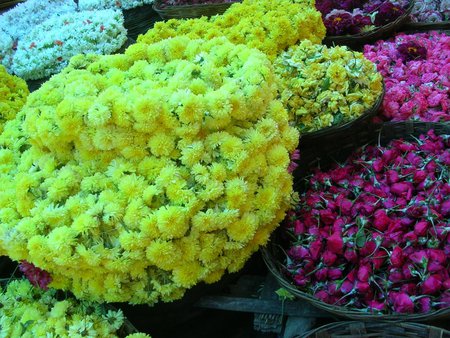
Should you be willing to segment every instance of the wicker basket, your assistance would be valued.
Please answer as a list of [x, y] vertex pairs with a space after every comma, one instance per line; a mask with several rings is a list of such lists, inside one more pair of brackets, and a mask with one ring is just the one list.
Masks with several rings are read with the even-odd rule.
[[187, 5], [177, 6], [170, 6], [163, 8], [160, 7], [162, 1], [157, 1], [154, 3], [153, 8], [160, 16], [164, 20], [172, 19], [189, 18], [198, 18], [204, 16], [208, 17], [219, 14], [223, 14], [234, 2], [219, 3], [209, 4]]
[[379, 322], [363, 322], [349, 321], [347, 322], [343, 322], [331, 323], [310, 331], [296, 337], [307, 338], [361, 338], [378, 337], [401, 338], [415, 338], [419, 337], [428, 338], [450, 338], [450, 331], [437, 327], [414, 323], [401, 323]]
[[[408, 140], [412, 140], [416, 137], [427, 132], [428, 130], [433, 129], [437, 135], [450, 135], [450, 124], [446, 123], [438, 123], [416, 122], [411, 121], [407, 122], [387, 123], [376, 127], [372, 131], [358, 134], [351, 141], [348, 145], [343, 147], [339, 153], [305, 154], [301, 154], [302, 158], [300, 164], [300, 168], [294, 172], [295, 184], [295, 190], [305, 189], [303, 176], [308, 173], [311, 168], [319, 166], [324, 169], [337, 161], [345, 159], [352, 152], [359, 147], [366, 144], [377, 144], [384, 145], [394, 139], [402, 138]], [[316, 307], [334, 314], [340, 316], [358, 320], [379, 320], [402, 321], [425, 321], [450, 317], [450, 308], [441, 309], [427, 313], [413, 314], [379, 314], [357, 309], [350, 309], [343, 307], [325, 303], [310, 295], [298, 289], [284, 273], [284, 267], [282, 263], [285, 257], [283, 246], [285, 240], [280, 232], [275, 232], [270, 243], [266, 247], [261, 249], [263, 258], [269, 270], [278, 281], [280, 285], [297, 297], [309, 302]], [[303, 164], [305, 156], [311, 160], [315, 155], [315, 160], [309, 163]]]
[[137, 35], [146, 33], [149, 29], [153, 27], [154, 23], [160, 19], [153, 9], [152, 4], [140, 6], [132, 9], [127, 10], [123, 10], [124, 20], [124, 25], [128, 32], [128, 37], [134, 40], [139, 36]]
[[442, 30], [450, 30], [450, 21], [445, 21], [441, 22], [432, 23], [414, 22], [410, 22], [405, 24], [402, 28], [402, 30], [407, 31], [415, 31], [419, 32], [421, 31]]
[[26, 0], [0, 0], [0, 9], [5, 10], [21, 2], [23, 2]]
[[363, 45], [374, 41], [384, 37], [389, 37], [393, 35], [396, 31], [400, 30], [402, 26], [410, 20], [410, 14], [414, 6], [414, 0], [410, 0], [410, 2], [403, 15], [402, 15], [395, 20], [385, 25], [376, 28], [370, 31], [352, 35], [334, 36], [326, 36], [323, 43], [330, 46], [339, 45], [345, 45], [350, 47], [356, 50], [361, 49]]

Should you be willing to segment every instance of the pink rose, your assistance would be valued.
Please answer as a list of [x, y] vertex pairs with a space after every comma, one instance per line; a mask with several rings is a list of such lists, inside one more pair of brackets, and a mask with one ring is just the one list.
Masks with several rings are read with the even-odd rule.
[[385, 302], [381, 301], [372, 300], [368, 302], [368, 308], [376, 310], [381, 311], [385, 310], [386, 306]]
[[332, 280], [336, 280], [341, 278], [342, 276], [342, 270], [337, 268], [333, 268], [335, 269], [329, 269], [328, 272], [328, 278]]
[[426, 313], [431, 311], [431, 299], [428, 297], [424, 297], [426, 298], [420, 298], [417, 300], [419, 307], [421, 313]]
[[404, 259], [403, 252], [401, 248], [397, 246], [393, 249], [393, 250], [391, 254], [390, 259], [392, 266], [397, 268], [401, 266], [402, 266]]
[[362, 294], [367, 293], [370, 288], [370, 287], [369, 283], [365, 282], [357, 281], [355, 287], [358, 292]]
[[327, 250], [323, 253], [322, 258], [322, 259], [325, 265], [329, 266], [333, 265], [337, 258], [337, 255], [334, 253], [328, 250]]
[[343, 252], [344, 243], [340, 233], [335, 232], [334, 234], [327, 238], [327, 249], [332, 252], [336, 254], [342, 254]]
[[311, 243], [309, 249], [311, 256], [313, 260], [317, 260], [322, 249], [322, 241], [319, 239], [317, 239]]
[[396, 293], [392, 296], [393, 300], [393, 304], [394, 310], [395, 311], [399, 313], [413, 313], [414, 311], [414, 304], [410, 297], [407, 294], [400, 292]]
[[440, 291], [442, 284], [442, 282], [439, 276], [440, 275], [432, 275], [426, 279], [422, 284], [422, 293], [424, 294], [428, 294], [430, 295], [435, 294]]
[[317, 291], [314, 295], [316, 298], [326, 303], [329, 303], [329, 296], [327, 292], [323, 290]]
[[353, 289], [354, 287], [354, 283], [346, 279], [342, 284], [340, 289], [342, 293], [346, 294], [350, 293]]
[[363, 265], [359, 267], [357, 275], [359, 281], [363, 282], [367, 282], [372, 272], [372, 271], [369, 265]]
[[358, 256], [356, 252], [353, 249], [349, 248], [345, 251], [344, 255], [345, 259], [349, 262], [354, 263], [354, 264], [358, 262]]
[[315, 272], [315, 276], [318, 281], [325, 281], [327, 278], [328, 272], [328, 268], [322, 268]]
[[303, 234], [305, 231], [305, 224], [299, 220], [296, 220], [295, 223], [294, 234], [297, 235]]
[[416, 224], [414, 227], [414, 233], [418, 236], [425, 236], [427, 232], [428, 226], [428, 222], [426, 221], [421, 221], [417, 223]]

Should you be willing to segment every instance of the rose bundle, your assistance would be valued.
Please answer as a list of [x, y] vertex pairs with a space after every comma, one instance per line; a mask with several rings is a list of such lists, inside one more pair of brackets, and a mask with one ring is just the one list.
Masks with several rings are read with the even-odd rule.
[[369, 31], [394, 21], [405, 13], [405, 9], [408, 5], [408, 1], [374, 0], [367, 1], [357, 0], [316, 0], [316, 8], [321, 12], [328, 35], [334, 36], [358, 34], [365, 31]]
[[251, 48], [256, 48], [264, 52], [272, 60], [283, 50], [303, 39], [308, 39], [315, 43], [320, 43], [326, 34], [321, 18], [320, 13], [311, 6], [310, 1], [299, 1], [293, 2], [289, 0], [274, 1], [270, 0], [245, 0], [241, 3], [237, 3], [230, 6], [223, 15], [219, 15], [208, 18], [204, 17], [199, 19], [179, 20], [172, 19], [165, 22], [159, 22], [145, 34], [138, 38], [138, 42], [153, 43], [167, 38], [184, 35], [194, 38], [210, 39], [214, 37], [224, 36], [233, 43], [244, 44]]
[[0, 65], [0, 134], [3, 130], [3, 126], [6, 121], [14, 119], [18, 111], [22, 108], [26, 101], [29, 91], [25, 81], [15, 76], [8, 74], [5, 68]]
[[70, 58], [80, 53], [109, 54], [114, 52], [122, 46], [126, 39], [126, 31], [123, 25], [123, 16], [120, 11], [108, 10], [102, 10], [94, 12], [88, 11], [70, 13], [52, 17], [36, 27], [18, 42], [17, 50], [14, 55], [10, 71], [27, 80], [31, 80], [43, 78], [59, 72], [67, 65]]
[[450, 0], [415, 0], [414, 6], [411, 13], [412, 22], [431, 23], [435, 22], [450, 21]]
[[299, 45], [291, 47], [288, 51], [281, 54], [274, 63], [281, 95], [281, 99], [290, 114], [290, 118], [295, 121], [295, 125], [301, 132], [313, 132], [331, 126], [342, 124], [357, 118], [374, 105], [382, 92], [382, 77], [377, 71], [375, 65], [366, 59], [362, 53], [350, 51], [347, 47], [337, 47], [329, 48], [325, 46], [314, 44], [308, 40], [304, 40]]
[[326, 303], [354, 308], [369, 312], [402, 313], [426, 312], [450, 306], [450, 197], [450, 135], [440, 137], [430, 132], [412, 143], [401, 140], [395, 140], [385, 147], [369, 146], [355, 153], [343, 164], [325, 172], [317, 171], [309, 180], [309, 187], [294, 210], [288, 213], [285, 225], [290, 240], [287, 252], [286, 272], [299, 288]]
[[436, 122], [443, 121], [450, 121], [449, 109], [450, 105], [449, 89], [450, 85], [450, 37], [444, 33], [432, 32], [407, 35], [399, 33], [393, 40], [379, 41], [373, 45], [366, 45], [364, 49], [364, 55], [377, 65], [378, 71], [383, 75], [386, 90], [381, 112], [382, 120], [402, 121], [411, 119], [415, 120]]
[[[289, 126], [287, 113], [276, 97], [277, 89], [271, 63], [262, 52], [240, 45], [235, 45], [223, 38], [207, 41], [178, 37], [150, 45], [140, 43], [130, 46], [124, 55], [76, 55], [62, 73], [54, 76], [30, 97], [16, 119], [9, 122], [0, 138], [0, 183], [3, 189], [0, 199], [0, 252], [18, 261], [24, 260], [49, 273], [52, 287], [71, 291], [79, 298], [101, 301], [128, 301], [134, 303], [152, 303], [180, 298], [186, 289], [201, 281], [215, 282], [227, 271], [237, 271], [257, 248], [266, 242], [271, 232], [284, 217], [292, 187], [292, 176], [288, 173], [289, 155], [298, 143], [298, 132]], [[26, 266], [28, 272], [37, 274], [36, 284], [41, 280], [42, 272]]]
[[[0, 323], [2, 337], [22, 337], [26, 338], [55, 336], [60, 337], [120, 337], [119, 332], [123, 327], [125, 318], [121, 310], [109, 310], [95, 303], [78, 301], [72, 298], [60, 299], [55, 290], [44, 291], [33, 287], [27, 280], [12, 280], [0, 294]], [[126, 338], [140, 338], [151, 337], [143, 333], [129, 334]]]
[[78, 6], [80, 10], [96, 10], [109, 9], [113, 8], [126, 10], [134, 8], [153, 3], [153, 0], [120, 0], [116, 1], [110, 0], [78, 0]]

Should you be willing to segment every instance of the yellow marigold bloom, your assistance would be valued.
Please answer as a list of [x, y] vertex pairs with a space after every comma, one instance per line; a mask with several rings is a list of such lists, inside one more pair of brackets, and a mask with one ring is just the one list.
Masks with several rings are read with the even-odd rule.
[[0, 134], [3, 130], [3, 126], [5, 122], [14, 119], [17, 113], [22, 107], [25, 103], [29, 94], [29, 91], [25, 81], [18, 77], [8, 74], [4, 66], [0, 65]]
[[275, 70], [278, 76], [278, 83], [281, 94], [281, 100], [289, 112], [290, 118], [301, 132], [311, 132], [350, 121], [357, 118], [365, 111], [373, 106], [382, 92], [382, 77], [376, 70], [375, 65], [365, 58], [362, 53], [350, 51], [345, 47], [335, 47], [331, 48], [321, 45], [316, 45], [305, 39], [299, 44], [290, 48], [287, 52], [282, 53], [275, 61]]
[[[123, 55], [75, 57], [70, 65], [34, 93], [15, 119], [6, 124], [5, 131], [0, 137], [0, 182], [4, 188], [0, 197], [0, 251], [14, 259], [29, 261], [52, 274], [54, 287], [70, 290], [79, 298], [105, 302], [155, 303], [180, 298], [186, 289], [201, 281], [216, 282], [225, 271], [239, 269], [284, 217], [292, 187], [292, 177], [287, 173], [288, 155], [298, 143], [298, 132], [289, 125], [288, 114], [277, 99], [277, 88], [272, 64], [264, 53], [246, 46], [233, 44], [224, 38], [209, 40], [192, 40], [187, 37], [175, 37], [152, 45], [138, 44]], [[209, 34], [206, 29], [197, 28], [193, 33]], [[199, 19], [207, 25], [211, 19]], [[275, 34], [284, 34], [279, 26]]]

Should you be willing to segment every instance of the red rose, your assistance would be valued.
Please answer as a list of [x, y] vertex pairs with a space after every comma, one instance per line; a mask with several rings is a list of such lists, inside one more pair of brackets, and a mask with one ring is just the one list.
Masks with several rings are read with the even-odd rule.
[[411, 183], [407, 182], [399, 182], [401, 183], [396, 183], [391, 186], [391, 192], [396, 195], [399, 196], [404, 196], [408, 194], [412, 189]]
[[404, 277], [401, 271], [397, 269], [391, 269], [390, 273], [388, 278], [390, 282], [397, 283], [402, 282], [404, 279]]
[[386, 259], [385, 260], [386, 253], [382, 250], [377, 250], [373, 256], [372, 255], [372, 260], [373, 268], [376, 269], [380, 269], [384, 263]]
[[311, 243], [309, 249], [311, 256], [313, 260], [317, 260], [322, 249], [322, 241], [319, 239], [317, 239]]
[[400, 291], [409, 294], [407, 295], [412, 295], [416, 294], [417, 285], [413, 283], [406, 283], [408, 284], [404, 284], [400, 287]]
[[363, 282], [367, 282], [372, 272], [372, 271], [369, 265], [363, 265], [359, 267], [357, 274], [359, 281]]
[[21, 261], [19, 265], [19, 269], [25, 276], [29, 280], [31, 284], [44, 290], [48, 290], [48, 285], [52, 280], [52, 278], [48, 272], [37, 267], [33, 264], [26, 261]]
[[346, 216], [350, 215], [353, 204], [349, 199], [342, 199], [339, 203], [339, 205], [341, 212], [342, 215]]
[[425, 236], [428, 228], [428, 222], [426, 221], [421, 221], [417, 223], [416, 224], [414, 227], [414, 233], [418, 236]]
[[356, 252], [353, 249], [349, 248], [345, 251], [344, 255], [345, 259], [349, 262], [354, 263], [354, 264], [358, 262], [358, 256]]
[[294, 246], [289, 249], [288, 253], [289, 257], [290, 257], [297, 260], [301, 260], [307, 257], [311, 257], [310, 256], [309, 250], [304, 247], [299, 245], [298, 246]]
[[316, 298], [326, 303], [330, 302], [329, 301], [329, 296], [327, 292], [323, 290], [317, 291], [314, 295]]
[[430, 272], [438, 272], [445, 268], [438, 262], [436, 261], [432, 261], [428, 263], [427, 267], [427, 271]]
[[444, 289], [449, 290], [450, 290], [450, 278], [447, 278], [443, 283]]
[[363, 247], [359, 250], [360, 255], [363, 256], [368, 256], [373, 254], [376, 249], [377, 245], [376, 245], [375, 241], [367, 241]]
[[328, 272], [328, 278], [332, 280], [336, 280], [342, 277], [342, 270], [337, 268], [333, 268], [335, 269], [329, 269]]
[[382, 311], [384, 310], [386, 306], [385, 302], [381, 301], [372, 300], [368, 302], [368, 307], [375, 310]]
[[328, 250], [327, 250], [323, 253], [322, 258], [325, 265], [329, 266], [333, 265], [337, 258], [337, 255], [334, 253]]
[[426, 279], [422, 284], [422, 293], [431, 295], [436, 293], [440, 291], [442, 284], [442, 283], [441, 279], [439, 275], [432, 275]]
[[370, 288], [370, 287], [369, 283], [365, 282], [357, 281], [355, 286], [357, 291], [362, 294], [368, 292], [368, 291]]
[[414, 172], [413, 176], [413, 180], [415, 183], [419, 183], [426, 179], [428, 173], [422, 170], [418, 170]]
[[414, 270], [414, 266], [410, 263], [408, 263], [403, 265], [401, 270], [403, 275], [406, 278], [404, 279], [409, 279], [413, 277], [411, 271]]
[[315, 272], [315, 276], [318, 281], [323, 281], [327, 279], [328, 273], [328, 268], [322, 268]]
[[336, 254], [342, 254], [343, 252], [344, 243], [340, 233], [336, 232], [334, 234], [327, 238], [327, 249], [332, 252]]
[[303, 234], [305, 231], [305, 224], [299, 220], [296, 220], [295, 223], [294, 230], [294, 234], [297, 235]]
[[308, 283], [308, 278], [302, 275], [296, 275], [295, 274], [294, 279], [295, 284], [301, 287], [303, 287], [307, 285]]
[[391, 254], [390, 259], [392, 266], [397, 268], [401, 266], [402, 265], [404, 260], [403, 251], [400, 247], [396, 246], [393, 250]]
[[425, 250], [421, 250], [415, 252], [410, 255], [409, 254], [409, 259], [414, 263], [419, 264], [423, 264], [427, 262], [428, 262], [428, 256], [426, 251]]
[[418, 301], [419, 308], [421, 313], [426, 313], [431, 311], [431, 299], [428, 297], [424, 297], [426, 298], [419, 298]]
[[390, 223], [392, 221], [391, 220], [388, 216], [385, 210], [381, 209], [379, 209], [375, 211], [374, 215], [373, 226], [377, 229], [381, 231], [385, 231]]
[[401, 292], [397, 293], [390, 293], [392, 294], [393, 304], [394, 310], [399, 313], [413, 313], [414, 311], [414, 304], [410, 297], [406, 294]]
[[450, 216], [450, 199], [448, 199], [441, 204], [441, 209], [440, 211], [443, 216], [446, 217]]
[[342, 293], [346, 294], [350, 293], [353, 289], [354, 287], [354, 283], [346, 279], [342, 284], [340, 289]]

